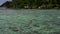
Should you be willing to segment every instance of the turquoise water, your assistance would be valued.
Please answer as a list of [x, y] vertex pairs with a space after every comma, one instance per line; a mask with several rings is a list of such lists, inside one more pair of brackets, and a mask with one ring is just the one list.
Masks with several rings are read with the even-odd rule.
[[31, 9], [27, 9], [29, 10], [25, 9], [16, 10], [10, 9], [6, 9], [8, 10], [0, 10], [0, 34], [60, 34], [60, 10], [43, 10]]

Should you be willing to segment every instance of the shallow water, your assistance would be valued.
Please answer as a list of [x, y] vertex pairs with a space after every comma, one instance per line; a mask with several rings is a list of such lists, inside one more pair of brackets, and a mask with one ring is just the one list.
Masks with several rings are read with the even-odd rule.
[[60, 10], [45, 10], [31, 9], [27, 9], [29, 10], [25, 9], [16, 10], [12, 9], [3, 9], [5, 10], [0, 10], [0, 33], [3, 34], [52, 34], [50, 33], [55, 34], [60, 34], [59, 31], [60, 33]]

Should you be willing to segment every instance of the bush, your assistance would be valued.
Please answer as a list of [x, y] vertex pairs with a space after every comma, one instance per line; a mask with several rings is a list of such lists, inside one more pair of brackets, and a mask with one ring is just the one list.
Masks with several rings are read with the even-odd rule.
[[53, 4], [48, 4], [47, 7], [50, 8], [54, 8], [55, 5]]
[[58, 4], [56, 4], [56, 7], [60, 7], [60, 5]]

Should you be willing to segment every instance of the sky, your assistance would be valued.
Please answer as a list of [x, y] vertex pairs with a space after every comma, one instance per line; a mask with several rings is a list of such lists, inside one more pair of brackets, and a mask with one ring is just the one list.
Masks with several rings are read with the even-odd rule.
[[0, 0], [0, 5], [7, 1], [12, 1], [10, 0]]

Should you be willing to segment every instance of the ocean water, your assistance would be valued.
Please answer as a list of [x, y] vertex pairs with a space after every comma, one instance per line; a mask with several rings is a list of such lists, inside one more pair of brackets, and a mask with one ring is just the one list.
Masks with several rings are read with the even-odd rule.
[[32, 9], [19, 9], [21, 10], [17, 9], [1, 9], [0, 12], [0, 34], [60, 34], [60, 10], [46, 10]]

